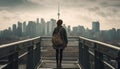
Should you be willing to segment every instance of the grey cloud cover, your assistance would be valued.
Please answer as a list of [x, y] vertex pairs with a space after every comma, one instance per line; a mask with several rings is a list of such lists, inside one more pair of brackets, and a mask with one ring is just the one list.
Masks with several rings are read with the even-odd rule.
[[58, 3], [58, 1], [60, 1], [60, 3], [62, 7], [67, 9], [72, 8], [81, 9], [79, 8], [84, 8], [88, 10], [89, 11], [94, 12], [99, 15], [103, 16], [103, 17], [111, 15], [113, 15], [115, 14], [113, 13], [117, 13], [115, 15], [120, 15], [119, 14], [120, 8], [119, 9], [120, 5], [120, 0], [4, 0], [0, 0], [0, 10], [14, 10], [18, 9], [16, 10], [20, 9], [19, 10], [23, 9], [21, 10], [36, 9], [34, 8], [38, 9], [43, 8], [49, 9], [47, 8], [51, 9], [56, 8], [56, 7]]
[[[0, 0], [0, 10], [10, 10], [14, 11], [17, 10], [21, 10], [21, 11], [26, 9], [27, 10], [33, 8], [38, 7], [38, 4], [32, 2], [28, 0]], [[39, 4], [39, 6], [40, 6], [40, 5]]]
[[85, 7], [89, 8], [99, 6], [100, 8], [104, 8], [108, 7], [117, 8], [117, 10], [120, 6], [120, 0], [0, 0], [0, 7], [12, 7], [10, 6], [15, 7], [17, 7], [17, 5], [19, 9], [19, 6], [25, 6], [23, 7], [27, 6], [31, 6], [29, 5], [34, 6], [38, 8], [44, 7], [42, 8], [47, 7], [53, 7], [54, 9], [55, 5], [56, 7], [58, 3], [56, 2], [60, 1], [61, 5], [61, 6], [70, 8], [71, 7], [75, 7], [80, 8]]
[[22, 4], [26, 1], [24, 0], [0, 0], [0, 6], [14, 6]]
[[[66, 14], [68, 13], [65, 13], [67, 10], [67, 12], [71, 12], [72, 15], [73, 13], [77, 18], [80, 17], [86, 20], [90, 20], [88, 21], [92, 20], [91, 18], [93, 17], [94, 20], [98, 15], [98, 19], [99, 17], [100, 19], [105, 18], [102, 20], [106, 20], [107, 18], [111, 18], [112, 20], [120, 20], [119, 17], [120, 19], [120, 0], [59, 0], [60, 1], [61, 9], [61, 10], [65, 12], [63, 13]], [[19, 12], [24, 11], [28, 13], [30, 12], [28, 11], [32, 11], [34, 14], [37, 10], [37, 12], [46, 11], [47, 11], [46, 13], [48, 14], [51, 10], [55, 12], [57, 11], [58, 0], [4, 0], [0, 0], [0, 10], [3, 10], [1, 11], [6, 10], [8, 12], [11, 12], [9, 14], [12, 12], [10, 11]], [[5, 16], [1, 15], [3, 13], [0, 13], [1, 17], [2, 16], [6, 19], [12, 18], [10, 17], [12, 16], [5, 15], [3, 15]], [[90, 13], [86, 15], [82, 15], [85, 14], [88, 13]], [[78, 13], [77, 17], [75, 14]], [[91, 16], [91, 17], [89, 16], [90, 14]], [[118, 22], [120, 21], [116, 21]]]

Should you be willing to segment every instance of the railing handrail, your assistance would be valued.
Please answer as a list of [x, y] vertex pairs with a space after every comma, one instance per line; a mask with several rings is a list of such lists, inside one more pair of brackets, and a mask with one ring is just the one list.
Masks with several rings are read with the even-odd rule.
[[111, 48], [115, 49], [119, 51], [120, 51], [120, 47], [113, 45], [102, 42], [95, 40], [90, 39], [83, 37], [79, 37], [80, 39], [84, 39], [83, 40], [92, 42], [98, 44]]
[[[120, 51], [120, 47], [119, 47], [105, 43], [98, 41], [86, 38], [82, 37], [78, 36], [80, 37], [74, 36], [69, 36], [69, 38], [77, 38], [78, 40], [81, 39], [84, 41], [88, 41], [94, 43], [95, 44], [104, 45], [102, 46], [107, 47], [113, 49], [117, 51]], [[27, 40], [23, 40], [11, 43], [2, 45], [0, 45], [0, 49], [9, 47], [17, 45], [31, 41], [34, 43], [35, 40], [42, 38], [51, 38], [51, 36], [41, 36], [43, 37], [38, 36], [38, 37], [26, 39]]]
[[36, 68], [39, 63], [41, 62], [40, 53], [40, 35], [39, 37], [31, 38], [28, 39], [15, 42], [3, 45], [0, 45], [0, 60], [6, 60], [8, 61], [4, 62], [4, 65], [1, 65], [4, 67], [0, 67], [0, 69], [2, 68], [13, 69], [18, 69], [19, 67], [19, 60], [23, 58], [25, 56], [27, 60], [26, 61], [22, 60], [22, 62], [27, 62], [25, 64], [27, 69], [31, 69]]
[[32, 38], [27, 39], [14, 42], [6, 44], [0, 45], [0, 49], [3, 48], [8, 47], [19, 44], [24, 43], [30, 41], [36, 40], [37, 39], [41, 37], [39, 35], [38, 37]]
[[[113, 45], [102, 42], [95, 40], [89, 39], [84, 37], [78, 36], [80, 37], [74, 36], [68, 36], [71, 38], [78, 38], [88, 41], [99, 44], [112, 48], [120, 51], [120, 47]], [[24, 40], [14, 42], [6, 44], [0, 45], [0, 49], [3, 48], [15, 45], [23, 43], [30, 41], [32, 41], [39, 38], [51, 38], [51, 36], [41, 36], [43, 37], [37, 36], [39, 37], [31, 38]]]

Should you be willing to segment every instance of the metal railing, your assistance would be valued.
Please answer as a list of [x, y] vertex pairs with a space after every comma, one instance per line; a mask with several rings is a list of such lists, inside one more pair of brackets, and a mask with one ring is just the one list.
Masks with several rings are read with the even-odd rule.
[[120, 69], [120, 47], [115, 46], [108, 44], [93, 40], [87, 39], [82, 37], [78, 37], [80, 38], [79, 41], [79, 64], [85, 69]]
[[[97, 41], [88, 39], [81, 37], [68, 37], [69, 42], [68, 45], [69, 46], [78, 46], [79, 54], [78, 52], [78, 57], [80, 66], [84, 69], [120, 69], [120, 47], [118, 47], [104, 43]], [[46, 40], [47, 40], [51, 41], [51, 37], [36, 37], [31, 39], [20, 41], [8, 44], [2, 45], [0, 47], [0, 68], [5, 69], [34, 69], [38, 67], [36, 66], [40, 64], [42, 59], [41, 58], [41, 50], [44, 50], [42, 46], [43, 46], [45, 43], [47, 47], [47, 45], [51, 45], [51, 42], [48, 43]], [[70, 43], [70, 41], [72, 42], [74, 43]], [[25, 68], [20, 68], [23, 67]]]
[[37, 65], [41, 62], [40, 59], [41, 59], [40, 56], [41, 56], [40, 53], [40, 37], [36, 37], [36, 38], [29, 39], [16, 42], [8, 44], [2, 45], [0, 47], [0, 69], [33, 69], [37, 68]]

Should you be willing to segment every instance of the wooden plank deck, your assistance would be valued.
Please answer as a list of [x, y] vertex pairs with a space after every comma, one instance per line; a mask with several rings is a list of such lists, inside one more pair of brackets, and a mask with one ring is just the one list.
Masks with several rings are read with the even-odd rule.
[[[55, 60], [43, 60], [42, 63], [38, 68], [39, 69], [57, 69], [59, 68], [56, 68], [56, 64]], [[79, 69], [80, 69], [77, 61], [63, 61], [62, 64], [62, 68], [59, 69]]]

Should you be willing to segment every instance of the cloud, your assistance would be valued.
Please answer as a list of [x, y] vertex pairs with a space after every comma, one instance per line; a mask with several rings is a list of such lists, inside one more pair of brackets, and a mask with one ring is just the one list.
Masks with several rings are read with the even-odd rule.
[[20, 21], [19, 15], [17, 13], [11, 12], [7, 10], [1, 10], [0, 13], [0, 30], [3, 29], [7, 29], [7, 28], [12, 26], [12, 24], [18, 21], [19, 19]]
[[36, 9], [38, 6], [39, 5], [28, 0], [0, 0], [0, 10], [6, 10], [17, 11], [15, 10], [20, 11], [20, 10], [23, 11], [23, 10]]
[[[85, 22], [87, 27], [87, 23], [91, 23], [89, 22], [95, 20], [99, 19], [97, 20], [103, 20], [101, 21], [106, 22], [111, 19], [113, 20], [113, 22], [118, 22], [120, 17], [120, 8], [119, 10], [120, 4], [120, 0], [59, 0], [60, 1], [61, 17], [63, 17], [67, 24], [67, 20], [69, 21], [70, 19], [73, 23], [75, 20], [75, 23], [80, 22], [84, 24], [85, 24]], [[37, 17], [41, 17], [45, 18], [44, 17], [48, 18], [53, 17], [57, 17], [57, 12], [58, 0], [4, 0], [0, 0], [0, 11], [1, 9], [0, 14], [1, 15], [0, 18], [2, 18], [8, 20], [9, 23], [9, 20], [15, 20], [13, 19], [20, 20], [21, 18], [25, 18], [22, 20], [28, 19], [26, 18], [30, 18], [33, 19]], [[71, 18], [72, 16], [72, 20]], [[112, 23], [112, 21], [110, 22]], [[17, 12], [19, 13], [16, 13]]]
[[[120, 12], [119, 13], [120, 9], [119, 8], [120, 4], [120, 0], [0, 0], [0, 10], [4, 10], [4, 9], [16, 11], [33, 11], [40, 10], [38, 11], [43, 10], [47, 10], [45, 11], [50, 10], [57, 10], [58, 1], [60, 1], [61, 11], [63, 8], [69, 10], [71, 8], [79, 9], [83, 8], [88, 10], [88, 12], [92, 12], [97, 14], [96, 15], [103, 17], [119, 16]], [[72, 11], [71, 9], [70, 11]]]
[[100, 5], [105, 8], [107, 7], [118, 8], [120, 7], [120, 0], [103, 0], [105, 1], [100, 1]]
[[90, 6], [86, 6], [86, 9], [88, 9], [88, 11], [92, 12], [101, 17], [102, 18], [106, 18], [104, 19], [111, 18], [116, 19], [117, 17], [117, 20], [120, 16], [120, 8], [119, 10], [120, 4], [120, 0], [96, 0], [95, 4], [94, 4]]
[[96, 11], [100, 10], [100, 7], [95, 6], [97, 7], [88, 8], [89, 11]]
[[20, 19], [19, 16], [20, 15], [14, 12], [11, 12], [6, 10], [2, 10], [1, 12], [0, 10], [0, 13], [1, 17], [0, 15], [1, 21], [9, 21], [10, 22], [12, 20]]
[[26, 1], [22, 0], [0, 0], [0, 6], [13, 6], [22, 4]]

